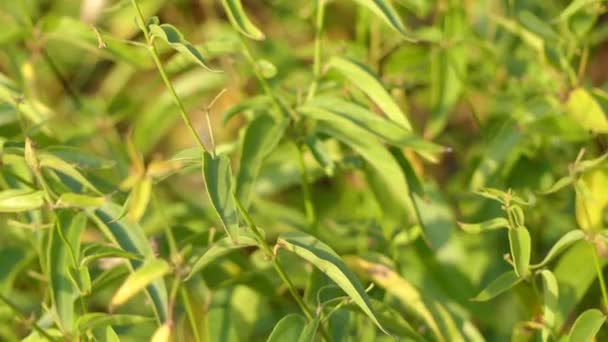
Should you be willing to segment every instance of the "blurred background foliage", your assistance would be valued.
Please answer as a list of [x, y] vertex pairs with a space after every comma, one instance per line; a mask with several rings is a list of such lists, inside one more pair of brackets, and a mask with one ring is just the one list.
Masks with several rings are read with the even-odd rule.
[[[315, 235], [336, 250], [365, 283], [376, 282], [369, 295], [389, 305], [426, 337], [433, 328], [411, 308], [418, 292], [429, 307], [441, 302], [442, 312], [433, 312], [434, 317], [448, 317], [465, 340], [520, 341], [534, 338], [541, 305], [526, 283], [487, 302], [470, 301], [488, 283], [511, 267], [502, 257], [510, 251], [506, 233], [467, 235], [458, 229], [458, 221], [477, 222], [503, 215], [499, 204], [472, 192], [483, 187], [510, 189], [533, 203], [525, 208], [526, 225], [532, 237], [532, 260], [540, 260], [560, 236], [577, 227], [575, 191], [566, 189], [547, 196], [537, 194], [567, 174], [582, 147], [586, 158], [596, 158], [607, 151], [608, 67], [608, 19], [604, 1], [460, 0], [396, 0], [392, 3], [416, 42], [405, 40], [365, 7], [348, 0], [333, 0], [326, 3], [318, 93], [337, 94], [377, 111], [360, 89], [327, 63], [335, 55], [360, 61], [376, 73], [420, 136], [451, 149], [434, 164], [407, 150], [406, 155], [424, 190], [406, 200], [394, 198], [399, 186], [380, 182], [377, 167], [327, 134], [322, 139], [333, 163], [321, 165], [308, 148], [303, 152], [318, 226]], [[5, 150], [19, 146], [24, 122], [37, 149], [55, 153], [76, 166], [99, 191], [121, 205], [144, 176], [153, 179], [155, 197], [142, 208], [129, 208], [160, 256], [169, 255], [162, 227], [168, 221], [181, 247], [188, 249], [187, 257], [197, 257], [219, 226], [200, 176], [200, 156], [146, 49], [129, 0], [12, 0], [0, 2], [0, 144]], [[238, 34], [230, 25], [219, 0], [139, 0], [145, 17], [158, 16], [160, 22], [174, 24], [202, 54], [213, 73], [162, 44], [157, 44], [165, 67], [205, 146], [239, 157], [248, 121], [271, 107], [242, 51]], [[197, 316], [211, 341], [264, 340], [281, 317], [298, 310], [261, 253], [251, 248], [229, 254], [183, 285], [190, 294]], [[252, 0], [243, 2], [244, 10], [267, 39], [248, 42], [260, 72], [279, 99], [293, 108], [304, 103], [309, 85], [316, 79], [313, 70], [316, 0]], [[33, 320], [43, 317], [50, 304], [46, 278], [34, 233], [45, 229], [44, 221], [17, 222], [13, 214], [0, 215], [0, 291]], [[297, 150], [286, 138], [263, 161], [251, 205], [251, 213], [270, 241], [283, 231], [308, 229]], [[565, 333], [581, 311], [600, 305], [600, 290], [587, 245], [580, 241], [551, 266], [561, 287], [557, 331]], [[94, 293], [87, 295], [88, 310], [104, 312], [127, 270], [96, 263], [90, 270]], [[332, 316], [331, 335], [359, 341], [387, 338], [361, 315], [343, 309]], [[309, 285], [322, 275], [289, 255], [281, 259], [294, 283], [315, 303]], [[5, 305], [0, 307], [0, 340], [13, 340], [27, 335], [31, 329]], [[114, 328], [124, 341], [148, 339], [156, 329], [155, 322], [146, 322]], [[116, 310], [120, 312], [152, 316], [143, 295]], [[11, 188], [24, 164], [0, 167], [2, 189]], [[178, 305], [176, 339], [191, 339], [184, 308]], [[602, 166], [598, 180], [588, 186], [607, 196], [607, 167]], [[392, 268], [397, 273], [375, 279], [365, 262]], [[90, 223], [81, 238], [84, 244], [105, 239]], [[605, 226], [607, 210], [599, 209], [601, 226]], [[299, 137], [297, 126], [286, 133]], [[212, 137], [206, 121], [207, 108], [210, 118]], [[225, 88], [210, 109], [208, 104]], [[603, 330], [597, 340], [608, 338]]]

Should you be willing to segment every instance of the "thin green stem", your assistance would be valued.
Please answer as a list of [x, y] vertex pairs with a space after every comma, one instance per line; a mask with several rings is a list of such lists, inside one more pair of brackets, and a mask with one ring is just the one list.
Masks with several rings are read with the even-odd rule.
[[304, 159], [302, 148], [296, 144], [296, 148], [298, 153], [298, 158], [301, 180], [301, 185], [303, 194], [304, 204], [306, 215], [308, 228], [315, 234], [317, 227], [317, 220], [315, 212], [314, 205], [312, 200], [311, 189], [307, 170]]
[[197, 342], [201, 342], [202, 340], [200, 334], [198, 330], [198, 326], [194, 314], [188, 292], [183, 285], [180, 289], [180, 292], [186, 313], [194, 336], [194, 340]]
[[593, 257], [596, 270], [601, 289], [604, 307], [604, 310], [608, 310], [608, 292], [606, 287], [606, 283], [603, 275], [602, 268], [597, 250], [597, 248], [592, 244], [591, 243], [591, 247], [593, 250]]
[[[275, 256], [272, 249], [264, 238], [261, 232], [248, 213], [243, 207], [238, 198], [233, 193], [233, 197], [236, 204], [237, 208], [245, 220], [247, 224], [259, 241], [264, 252], [272, 261], [273, 267], [288, 289], [302, 311], [309, 321], [313, 321], [314, 316], [311, 310], [297, 291], [294, 285], [289, 278], [281, 265]], [[327, 341], [331, 340], [328, 333], [322, 325], [321, 327], [321, 333]]]
[[182, 119], [188, 128], [191, 134], [202, 151], [207, 151], [200, 137], [197, 133], [190, 119], [189, 118], [184, 105], [177, 93], [172, 83], [169, 79], [163, 66], [158, 53], [145, 22], [144, 17], [137, 3], [137, 0], [130, 0], [136, 10], [139, 23], [144, 34], [145, 39], [149, 46], [149, 50], [155, 63], [161, 77], [166, 87], [172, 95], [174, 101], [179, 108]]
[[[26, 322], [28, 322], [29, 321], [17, 306], [13, 303], [7, 298], [1, 294], [0, 295], [0, 300], [5, 304], [22, 320]], [[32, 329], [39, 333], [40, 335], [50, 341], [56, 341], [56, 339], [54, 338], [45, 331], [34, 322], [30, 322], [29, 324], [31, 325]]]
[[251, 50], [244, 37], [240, 36], [239, 35], [243, 49], [243, 53], [253, 70], [255, 75], [267, 96], [270, 98], [273, 106], [279, 116], [283, 116], [283, 111], [282, 107], [277, 98], [272, 91], [268, 83], [261, 73], [254, 57]]
[[321, 70], [321, 48], [323, 29], [325, 8], [325, 4], [326, 0], [317, 0], [316, 16], [315, 35], [315, 43], [314, 58], [313, 73], [314, 79], [310, 86], [308, 91], [306, 100], [308, 101], [312, 99], [316, 92], [318, 85], [318, 79], [320, 78]]
[[163, 221], [163, 226], [169, 249], [171, 256], [172, 262], [179, 254], [178, 248], [176, 240], [170, 227], [168, 217], [167, 219], [166, 213], [163, 207], [161, 206], [155, 191], [152, 191], [152, 198], [154, 205], [157, 209]]

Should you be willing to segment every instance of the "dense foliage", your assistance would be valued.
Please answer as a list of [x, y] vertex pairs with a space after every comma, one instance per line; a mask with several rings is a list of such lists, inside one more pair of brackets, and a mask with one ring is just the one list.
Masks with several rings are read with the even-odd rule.
[[604, 324], [608, 295], [602, 270], [607, 261], [608, 136], [608, 19], [605, 1], [461, 0], [129, 0], [12, 0], [0, 4], [0, 341], [38, 341], [387, 341], [397, 339], [423, 341], [587, 341], [608, 339]]

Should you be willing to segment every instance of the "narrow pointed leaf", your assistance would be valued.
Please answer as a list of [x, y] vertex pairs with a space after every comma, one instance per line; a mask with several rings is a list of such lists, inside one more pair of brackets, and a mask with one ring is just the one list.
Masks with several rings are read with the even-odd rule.
[[571, 176], [567, 176], [562, 178], [557, 181], [551, 186], [548, 188], [544, 190], [539, 191], [539, 193], [545, 195], [554, 193], [571, 184], [572, 184], [573, 180]]
[[233, 186], [232, 173], [230, 163], [230, 159], [225, 156], [216, 156], [214, 159], [209, 153], [205, 152], [203, 156], [203, 173], [208, 195], [214, 208], [220, 219], [228, 235], [232, 237], [236, 236], [236, 231], [238, 227], [238, 218], [234, 201], [232, 197]]
[[545, 257], [541, 262], [537, 264], [531, 265], [532, 268], [540, 268], [544, 267], [556, 257], [576, 242], [584, 239], [585, 235], [583, 231], [577, 229], [569, 232], [562, 236], [551, 248]]
[[522, 281], [522, 279], [514, 272], [516, 271], [511, 270], [504, 273], [494, 280], [484, 289], [476, 296], [470, 300], [481, 302], [489, 300], [510, 289]]
[[237, 237], [237, 241], [235, 241], [230, 237], [226, 237], [214, 243], [195, 261], [189, 274], [186, 278], [186, 280], [190, 278], [193, 275], [205, 268], [205, 267], [218, 259], [234, 250], [246, 247], [257, 246], [258, 242], [255, 237], [244, 232]]
[[98, 194], [102, 193], [80, 173], [74, 166], [67, 162], [59, 158], [54, 155], [47, 153], [39, 153], [38, 155], [40, 166], [52, 169], [60, 172], [72, 178], [80, 183], [84, 186]]
[[8, 189], [0, 192], [0, 213], [22, 212], [40, 208], [44, 203], [44, 192], [40, 191], [34, 191], [27, 189]]
[[154, 38], [159, 38], [164, 41], [177, 51], [185, 56], [189, 57], [194, 62], [200, 66], [210, 71], [217, 71], [207, 66], [204, 58], [198, 49], [185, 39], [179, 30], [175, 26], [168, 24], [163, 24], [159, 25], [153, 24], [148, 27]]
[[385, 0], [353, 0], [362, 6], [367, 8], [380, 18], [390, 27], [397, 32], [401, 34], [404, 38], [408, 40], [415, 41], [415, 39], [408, 33], [397, 12], [392, 6], [389, 1]]
[[111, 299], [110, 304], [112, 306], [118, 306], [123, 304], [133, 296], [158, 279], [169, 273], [170, 267], [168, 263], [161, 259], [153, 259], [146, 262], [140, 267], [128, 276], [125, 281]]
[[128, 203], [129, 208], [128, 213], [128, 217], [134, 222], [139, 222], [143, 216], [148, 206], [151, 197], [152, 189], [152, 180], [147, 177], [137, 182], [132, 190], [130, 196]]
[[80, 252], [80, 238], [86, 224], [86, 216], [80, 213], [76, 214], [66, 210], [57, 212], [57, 222], [51, 233], [48, 246], [48, 273], [52, 301], [54, 310], [59, 320], [59, 324], [63, 332], [72, 332], [74, 325], [75, 314], [74, 303], [78, 296], [78, 290], [70, 280], [70, 267], [77, 267], [77, 259]]
[[386, 89], [385, 89], [377, 75], [366, 66], [360, 63], [350, 59], [339, 57], [334, 57], [329, 61], [328, 66], [338, 71], [350, 81], [355, 86], [365, 93], [386, 115], [391, 120], [411, 132], [412, 127], [406, 116], [402, 111]]
[[297, 109], [298, 112], [319, 121], [326, 121], [338, 124], [352, 123], [360, 129], [367, 131], [377, 136], [387, 142], [396, 146], [410, 148], [417, 152], [424, 152], [434, 154], [442, 152], [444, 148], [431, 142], [425, 140], [415, 134], [407, 129], [391, 121], [385, 119], [377, 115], [363, 107], [336, 97], [323, 96], [318, 97]]
[[556, 314], [559, 309], [559, 303], [558, 299], [559, 295], [557, 280], [551, 271], [547, 270], [540, 271], [543, 287], [543, 324], [542, 337], [543, 341], [548, 341], [554, 327]]
[[570, 2], [570, 3], [560, 14], [557, 18], [557, 20], [562, 21], [566, 20], [567, 19], [580, 10], [587, 6], [596, 2], [599, 2], [599, 0], [574, 0]]
[[249, 38], [256, 40], [263, 40], [265, 36], [250, 20], [246, 14], [244, 10], [242, 5], [241, 0], [222, 0], [222, 4], [227, 15], [232, 25], [242, 34]]
[[305, 138], [305, 143], [308, 148], [315, 159], [324, 170], [327, 175], [333, 175], [336, 166], [330, 155], [326, 148], [325, 143], [317, 135], [311, 134]]
[[356, 277], [348, 268], [342, 259], [329, 246], [312, 236], [302, 232], [289, 232], [281, 235], [277, 240], [278, 245], [287, 250], [294, 253], [312, 264], [336, 283], [361, 309], [382, 331], [388, 334], [379, 321], [373, 310], [368, 296], [360, 282]]
[[97, 313], [87, 313], [79, 317], [76, 323], [77, 328], [80, 332], [84, 332], [90, 329], [97, 329], [113, 325], [126, 326], [149, 322], [153, 320], [153, 318], [143, 316], [123, 314], [113, 314], [101, 313], [95, 312]]
[[509, 240], [511, 253], [517, 275], [523, 278], [527, 277], [529, 273], [529, 266], [531, 254], [531, 241], [529, 232], [524, 226], [520, 226], [518, 227], [509, 229]]
[[584, 129], [599, 133], [608, 133], [608, 119], [602, 108], [595, 98], [584, 88], [580, 87], [573, 90], [569, 95], [566, 105], [566, 112], [581, 125]]
[[123, 258], [133, 260], [142, 260], [145, 258], [140, 255], [128, 252], [122, 249], [107, 245], [91, 244], [84, 248], [82, 252], [84, 256], [80, 261], [81, 266], [86, 266], [95, 261], [104, 258]]
[[495, 218], [493, 219], [478, 223], [459, 223], [459, 227], [463, 230], [468, 233], [475, 234], [483, 232], [495, 230], [509, 227], [509, 223], [507, 219], [503, 218]]
[[[126, 251], [133, 254], [140, 255], [147, 259], [153, 259], [154, 255], [153, 251], [141, 227], [125, 218], [121, 218], [122, 207], [118, 205], [110, 202], [103, 206], [95, 209], [88, 210], [89, 215], [108, 239]], [[167, 309], [168, 298], [165, 283], [161, 278], [149, 285], [146, 290], [150, 297], [156, 314], [160, 321], [164, 321], [167, 316]], [[131, 268], [136, 270], [142, 265], [142, 261], [138, 260], [130, 260], [129, 264]]]
[[99, 207], [105, 204], [108, 200], [104, 197], [96, 197], [74, 193], [65, 193], [60, 196], [55, 205], [56, 207], [71, 208], [92, 208]]
[[315, 340], [316, 333], [318, 329], [320, 322], [320, 316], [315, 316], [314, 318], [305, 325], [297, 341], [298, 342], [314, 342]]
[[570, 331], [568, 338], [568, 342], [591, 342], [599, 331], [601, 327], [605, 322], [606, 318], [600, 310], [596, 309], [589, 309], [581, 314], [576, 320], [573, 325]]
[[263, 114], [256, 117], [249, 125], [246, 130], [242, 145], [239, 170], [236, 181], [236, 194], [244, 208], [249, 208], [256, 180], [265, 157], [272, 152], [282, 138], [284, 134], [288, 121], [284, 119], [277, 123], [271, 116]]
[[281, 319], [275, 326], [267, 340], [267, 342], [297, 341], [303, 330], [306, 325], [306, 319], [302, 316], [298, 314], [289, 314]]

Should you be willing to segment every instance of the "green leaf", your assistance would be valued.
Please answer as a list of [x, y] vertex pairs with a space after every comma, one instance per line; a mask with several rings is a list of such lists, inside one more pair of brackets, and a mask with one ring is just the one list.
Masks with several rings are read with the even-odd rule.
[[146, 287], [165, 275], [170, 272], [170, 265], [165, 261], [161, 259], [153, 259], [146, 262], [140, 267], [130, 274], [111, 299], [110, 304], [111, 307], [119, 306], [123, 304], [133, 296]]
[[314, 318], [305, 325], [297, 341], [298, 342], [314, 342], [316, 334], [317, 331], [320, 323], [320, 316], [315, 316]]
[[582, 313], [576, 320], [573, 325], [571, 329], [568, 337], [568, 341], [573, 342], [591, 342], [595, 336], [599, 331], [601, 327], [605, 322], [606, 318], [600, 310], [596, 309], [589, 309]]
[[402, 35], [404, 39], [412, 41], [416, 40], [412, 35], [408, 33], [400, 18], [398, 14], [392, 6], [389, 1], [385, 0], [353, 0], [358, 3], [358, 4], [367, 8], [376, 15], [380, 18], [390, 27], [394, 30]]
[[[426, 324], [439, 341], [445, 341], [446, 339], [438, 323], [433, 314], [429, 305], [433, 305], [437, 308], [441, 307], [440, 303], [430, 301], [428, 306], [420, 291], [406, 279], [393, 270], [383, 264], [370, 262], [359, 257], [348, 257], [347, 262], [357, 270], [370, 278], [376, 284], [398, 299], [406, 309], [419, 318]], [[446, 320], [450, 319], [448, 316]]]
[[134, 222], [139, 222], [145, 213], [152, 194], [152, 179], [145, 177], [135, 184], [130, 194], [128, 202], [128, 217]]
[[540, 263], [531, 265], [530, 267], [535, 269], [544, 267], [556, 257], [577, 241], [579, 241], [585, 238], [585, 235], [583, 231], [577, 229], [569, 232], [564, 235], [554, 244], [545, 257]]
[[73, 147], [67, 146], [52, 146], [42, 150], [45, 152], [51, 154], [60, 159], [81, 169], [107, 169], [113, 167], [116, 163], [112, 160], [105, 159], [85, 152]]
[[336, 97], [328, 96], [321, 96], [313, 99], [297, 109], [298, 112], [319, 121], [326, 121], [340, 125], [349, 124], [354, 124], [358, 129], [367, 131], [377, 136], [387, 142], [395, 146], [410, 148], [417, 152], [436, 154], [442, 152], [444, 148], [417, 136], [412, 132], [393, 122], [380, 117], [367, 109], [363, 107]]
[[257, 246], [258, 242], [254, 236], [244, 232], [237, 237], [237, 241], [230, 237], [225, 237], [214, 243], [195, 261], [189, 274], [186, 278], [186, 280], [203, 269], [208, 265], [212, 263], [218, 259], [234, 250], [246, 247]]
[[72, 178], [77, 181], [84, 186], [98, 194], [102, 194], [99, 190], [82, 175], [74, 166], [69, 163], [50, 153], [41, 152], [36, 156], [38, 156], [40, 167], [44, 167], [49, 168], [62, 173]]
[[236, 236], [236, 231], [238, 228], [238, 218], [235, 204], [232, 196], [233, 186], [232, 174], [229, 157], [223, 156], [219, 156], [213, 157], [206, 151], [203, 156], [203, 167], [202, 169], [208, 195], [214, 208], [220, 219], [228, 235], [233, 238]]
[[289, 314], [284, 317], [276, 324], [267, 340], [267, 342], [297, 341], [303, 330], [306, 324], [306, 319], [302, 316], [298, 314]]
[[336, 168], [335, 164], [326, 148], [325, 143], [316, 135], [312, 134], [307, 136], [304, 140], [304, 142], [308, 148], [315, 159], [324, 170], [327, 175], [332, 176]]
[[232, 25], [242, 34], [249, 38], [256, 40], [261, 40], [265, 39], [265, 36], [250, 20], [243, 9], [242, 5], [241, 0], [222, 0], [222, 4], [227, 15]]
[[608, 120], [602, 108], [595, 98], [582, 86], [571, 91], [565, 106], [567, 113], [581, 125], [584, 129], [597, 133], [608, 133]]
[[419, 196], [424, 197], [425, 193], [424, 187], [421, 181], [413, 167], [403, 151], [396, 147], [393, 146], [388, 149], [392, 155], [398, 163], [405, 176], [409, 189], [415, 194]]
[[546, 41], [554, 41], [559, 39], [559, 37], [552, 28], [539, 18], [532, 13], [528, 11], [521, 11], [518, 16], [521, 23], [528, 29], [544, 39]]
[[204, 58], [200, 52], [191, 43], [186, 40], [178, 29], [172, 25], [166, 24], [156, 25], [158, 24], [151, 24], [149, 28], [153, 38], [159, 38], [169, 44], [172, 48], [185, 56], [189, 57], [195, 63], [209, 71], [217, 71], [207, 66]]
[[0, 192], [0, 213], [14, 213], [32, 210], [40, 208], [44, 203], [44, 191], [35, 191], [27, 189], [8, 189]]
[[505, 228], [509, 228], [509, 223], [507, 219], [499, 217], [482, 222], [478, 223], [458, 223], [459, 227], [466, 232], [471, 234], [475, 234], [483, 232]]
[[570, 2], [570, 3], [560, 14], [556, 19], [556, 20], [563, 21], [567, 19], [577, 12], [584, 8], [584, 7], [597, 2], [602, 2], [599, 0], [574, 0]]
[[543, 324], [542, 337], [543, 341], [548, 341], [554, 327], [556, 314], [559, 309], [559, 304], [558, 300], [559, 294], [557, 280], [551, 271], [547, 270], [542, 270], [540, 273], [543, 286]]
[[[89, 218], [93, 219], [105, 236], [125, 251], [137, 255], [141, 255], [147, 259], [153, 259], [154, 255], [153, 251], [141, 227], [125, 218], [120, 218], [122, 209], [119, 205], [109, 202], [103, 206], [95, 209], [88, 209]], [[164, 321], [167, 316], [167, 292], [164, 281], [159, 279], [146, 288], [153, 305], [155, 312], [160, 321]], [[139, 260], [130, 260], [131, 269], [137, 270], [143, 263]]]
[[54, 207], [65, 208], [92, 208], [99, 207], [105, 204], [108, 200], [104, 197], [96, 197], [74, 193], [63, 193], [58, 199]]
[[517, 275], [523, 278], [527, 277], [530, 271], [529, 268], [531, 253], [531, 241], [529, 232], [524, 226], [520, 226], [518, 227], [509, 229], [509, 239], [511, 254], [513, 259], [515, 271]]
[[431, 116], [425, 128], [424, 136], [428, 138], [434, 138], [444, 130], [447, 124], [450, 114], [458, 102], [464, 90], [467, 71], [467, 57], [468, 47], [459, 41], [467, 38], [465, 36], [468, 25], [466, 15], [463, 9], [454, 7], [446, 11], [442, 19], [443, 23], [443, 34], [445, 47], [440, 47], [440, 50], [431, 55], [431, 68], [430, 72], [431, 94]]
[[328, 66], [338, 71], [344, 76], [349, 79], [351, 83], [365, 93], [385, 114], [391, 120], [411, 132], [412, 127], [408, 119], [382, 84], [378, 76], [366, 66], [356, 61], [350, 59], [339, 57], [334, 57], [329, 60]]
[[315, 127], [318, 131], [333, 137], [339, 140], [350, 147], [364, 158], [386, 186], [391, 195], [395, 198], [397, 204], [403, 208], [411, 207], [411, 201], [405, 195], [408, 190], [407, 183], [399, 165], [383, 145], [375, 141], [374, 136], [367, 132], [362, 130], [349, 121], [342, 122], [341, 124], [325, 121], [319, 121]]
[[554, 193], [571, 184], [572, 184], [573, 180], [571, 176], [567, 176], [560, 179], [553, 184], [553, 185], [546, 189], [538, 192], [540, 194], [546, 195]]
[[124, 250], [111, 246], [94, 243], [87, 246], [82, 250], [83, 257], [80, 261], [80, 266], [86, 266], [95, 261], [102, 258], [123, 258], [133, 260], [142, 260], [145, 258], [140, 255], [128, 252]]
[[86, 225], [86, 216], [81, 213], [75, 214], [67, 210], [57, 211], [57, 219], [56, 224], [51, 232], [48, 244], [48, 275], [53, 309], [59, 320], [59, 325], [63, 332], [69, 333], [72, 332], [75, 317], [74, 302], [78, 296], [78, 291], [74, 285], [70, 280], [70, 267], [77, 267], [80, 248], [80, 239]]
[[236, 181], [236, 194], [244, 208], [249, 208], [254, 187], [262, 164], [264, 160], [275, 148], [283, 136], [289, 120], [281, 120], [281, 122], [277, 122], [269, 115], [263, 114], [258, 116], [248, 125], [243, 140], [239, 168]]
[[348, 268], [344, 262], [329, 246], [312, 236], [302, 232], [289, 232], [281, 234], [277, 240], [277, 245], [289, 251], [294, 253], [305, 260], [311, 263], [336, 283], [384, 333], [390, 334], [382, 327], [373, 310], [368, 296], [360, 282], [356, 277]]
[[523, 279], [518, 276], [515, 271], [511, 270], [504, 273], [494, 280], [484, 289], [475, 297], [470, 300], [475, 301], [479, 301], [481, 302], [489, 300], [510, 289], [522, 281]]
[[147, 322], [152, 321], [152, 318], [143, 316], [123, 314], [115, 314], [99, 313], [86, 313], [80, 316], [77, 321], [76, 324], [78, 330], [83, 333], [87, 331], [114, 325], [123, 326], [134, 325]]

